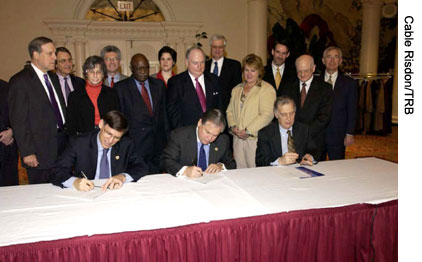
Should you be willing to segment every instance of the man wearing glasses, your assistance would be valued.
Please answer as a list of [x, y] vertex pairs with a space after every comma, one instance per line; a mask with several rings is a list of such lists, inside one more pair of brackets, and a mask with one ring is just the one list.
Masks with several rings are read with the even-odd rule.
[[85, 86], [85, 80], [72, 74], [73, 68], [74, 66], [72, 56], [70, 52], [67, 48], [63, 47], [57, 47], [56, 50], [56, 73], [59, 79], [61, 88], [65, 100], [66, 106], [69, 94], [69, 93]]
[[113, 88], [115, 83], [116, 83], [127, 78], [128, 76], [121, 74], [119, 70], [120, 69], [121, 59], [121, 54], [120, 49], [115, 46], [110, 45], [105, 47], [101, 50], [101, 56], [104, 60], [107, 68], [107, 75], [104, 81], [105, 85], [110, 87]]
[[74, 188], [80, 191], [89, 191], [95, 188], [94, 180], [103, 179], [107, 179], [102, 188], [103, 190], [110, 189], [118, 189], [122, 187], [124, 183], [136, 181], [147, 174], [147, 169], [142, 159], [138, 158], [134, 150], [134, 144], [132, 140], [124, 135], [128, 128], [128, 123], [123, 114], [117, 111], [110, 111], [100, 120], [99, 129], [79, 136], [72, 137], [64, 152], [60, 155], [53, 167], [51, 174], [53, 184], [62, 187]]

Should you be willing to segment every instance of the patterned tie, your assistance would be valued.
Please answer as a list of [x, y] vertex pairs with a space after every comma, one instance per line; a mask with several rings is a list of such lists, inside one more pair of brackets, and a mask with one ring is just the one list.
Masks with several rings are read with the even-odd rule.
[[332, 79], [332, 75], [329, 75], [329, 80], [328, 78], [327, 83], [329, 83], [332, 87], [334, 90], [334, 87]]
[[151, 117], [153, 114], [153, 112], [151, 104], [150, 98], [146, 89], [145, 86], [144, 82], [141, 82], [142, 89], [141, 94], [142, 97], [146, 105], [150, 115]]
[[100, 162], [100, 173], [99, 178], [102, 179], [106, 179], [110, 178], [110, 172], [107, 155], [109, 149], [103, 149], [103, 153]]
[[64, 78], [65, 86], [65, 100], [67, 104], [67, 100], [69, 95], [71, 91], [70, 86], [69, 86], [67, 81], [68, 79], [68, 77], [66, 77]]
[[296, 153], [294, 143], [293, 137], [292, 136], [290, 130], [287, 131], [288, 137], [288, 142], [287, 140], [288, 148], [288, 152]]
[[198, 162], [198, 167], [199, 167], [203, 170], [201, 171], [205, 171], [207, 168], [206, 160], [206, 156], [204, 148], [204, 144], [201, 144], [199, 155]]
[[207, 108], [206, 105], [206, 99], [204, 93], [200, 84], [197, 77], [196, 79], [195, 77], [196, 85], [196, 92], [198, 96], [202, 109], [203, 113], [205, 112]]
[[110, 87], [113, 88], [114, 86], [114, 77], [111, 77]]
[[278, 91], [282, 78], [280, 71], [280, 68], [277, 68], [275, 79], [276, 84], [276, 88]]
[[58, 127], [61, 129], [63, 128], [63, 120], [60, 111], [59, 106], [55, 97], [55, 95], [52, 86], [50, 82], [47, 74], [42, 75], [44, 76], [45, 83], [47, 87], [49, 93], [50, 99], [53, 109], [53, 111], [56, 117]]
[[218, 75], [218, 66], [217, 62], [214, 62], [215, 64], [213, 71], [213, 75], [214, 73], [217, 77]]
[[306, 92], [306, 83], [304, 83], [306, 82], [302, 83], [301, 98], [301, 107], [303, 107], [306, 97], [307, 93]]

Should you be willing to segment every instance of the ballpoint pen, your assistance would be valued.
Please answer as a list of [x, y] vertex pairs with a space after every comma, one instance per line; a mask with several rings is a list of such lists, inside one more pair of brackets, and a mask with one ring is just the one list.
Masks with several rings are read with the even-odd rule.
[[[81, 173], [85, 179], [89, 180], [83, 171], [81, 171]], [[94, 183], [94, 187], [101, 188], [100, 186], [96, 186]]]

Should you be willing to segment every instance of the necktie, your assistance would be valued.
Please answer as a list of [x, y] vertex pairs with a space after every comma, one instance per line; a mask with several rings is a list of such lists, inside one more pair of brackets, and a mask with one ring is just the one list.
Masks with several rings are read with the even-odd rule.
[[111, 77], [110, 87], [113, 88], [114, 86], [114, 77]]
[[301, 107], [303, 107], [306, 97], [307, 93], [306, 92], [306, 83], [304, 83], [306, 82], [302, 83], [301, 98]]
[[213, 75], [214, 73], [217, 77], [218, 75], [218, 66], [217, 62], [214, 62], [215, 64], [213, 71]]
[[196, 79], [195, 77], [196, 85], [196, 92], [198, 96], [202, 109], [203, 113], [206, 111], [206, 99], [204, 93], [200, 84], [197, 77]]
[[280, 70], [278, 67], [277, 69], [275, 78], [276, 86], [277, 91], [279, 88], [279, 86], [281, 82], [282, 77], [281, 76]]
[[333, 76], [329, 75], [329, 79], [327, 81], [332, 87], [333, 88], [334, 88], [333, 81], [332, 82], [332, 77]]
[[290, 130], [287, 131], [288, 137], [288, 142], [287, 140], [288, 148], [288, 152], [290, 152], [295, 153], [296, 151], [295, 150], [294, 141], [292, 136]]
[[42, 75], [44, 76], [45, 83], [47, 87], [49, 93], [50, 99], [50, 101], [52, 105], [54, 114], [55, 114], [57, 122], [57, 124], [59, 128], [63, 128], [63, 121], [55, 96], [52, 86], [50, 82], [47, 74]]
[[198, 167], [200, 167], [204, 172], [207, 168], [206, 159], [205, 149], [204, 151], [204, 146], [205, 145], [201, 144], [199, 155], [198, 162]]
[[146, 90], [144, 82], [141, 82], [142, 89], [141, 91], [141, 95], [146, 105], [150, 115], [151, 117], [153, 114], [151, 103], [147, 90]]
[[67, 99], [71, 91], [67, 81], [68, 79], [68, 77], [66, 77], [64, 78], [65, 86], [65, 101], [67, 101]]
[[103, 149], [103, 153], [100, 162], [100, 173], [99, 178], [102, 179], [106, 179], [110, 178], [110, 173], [108, 161], [107, 154], [109, 149]]

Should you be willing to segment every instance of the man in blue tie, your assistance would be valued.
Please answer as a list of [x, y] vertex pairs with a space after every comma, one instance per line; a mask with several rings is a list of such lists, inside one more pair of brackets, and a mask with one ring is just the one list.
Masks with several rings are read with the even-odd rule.
[[211, 59], [207, 60], [205, 64], [205, 71], [212, 73], [219, 77], [220, 89], [221, 89], [222, 109], [224, 113], [225, 113], [231, 98], [231, 92], [234, 87], [242, 81], [242, 76], [241, 65], [239, 61], [225, 57], [225, 50], [227, 43], [225, 36], [220, 34], [216, 34], [211, 37], [209, 42], [210, 46], [211, 54]]
[[108, 179], [102, 186], [103, 190], [108, 189], [118, 189], [122, 187], [124, 183], [136, 181], [147, 174], [147, 169], [142, 159], [138, 158], [137, 154], [135, 153], [133, 141], [124, 135], [128, 128], [128, 123], [123, 114], [117, 111], [110, 111], [100, 121], [98, 130], [76, 137], [72, 137], [65, 151], [59, 157], [55, 163], [52, 172], [52, 183], [58, 186], [65, 187], [73, 187], [80, 191], [91, 191], [94, 187], [94, 183], [91, 179]]
[[202, 118], [198, 121], [197, 125], [188, 126], [176, 129], [171, 133], [169, 141], [161, 157], [161, 166], [164, 171], [176, 176], [184, 176], [192, 178], [199, 177], [205, 173], [214, 174], [226, 169], [232, 169], [237, 168], [231, 151], [227, 135], [221, 134], [224, 130], [226, 123], [224, 116], [220, 110], [216, 109], [210, 109], [203, 114]]
[[8, 98], [10, 122], [19, 151], [22, 158], [22, 164], [27, 169], [28, 179], [30, 184], [46, 183], [49, 182], [49, 176], [52, 166], [58, 155], [66, 145], [66, 137], [64, 133], [66, 108], [64, 100], [57, 75], [49, 71], [55, 68], [56, 57], [55, 53], [56, 49], [51, 39], [44, 37], [37, 37], [30, 42], [28, 46], [29, 54], [31, 58], [31, 64], [13, 76], [9, 82], [9, 89]]

